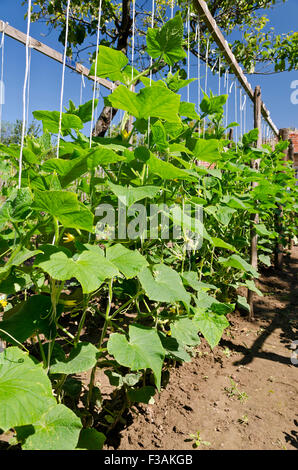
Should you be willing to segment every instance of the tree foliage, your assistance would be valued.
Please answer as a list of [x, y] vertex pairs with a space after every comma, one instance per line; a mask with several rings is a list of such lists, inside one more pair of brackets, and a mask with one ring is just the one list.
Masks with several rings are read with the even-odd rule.
[[[297, 69], [298, 57], [298, 32], [290, 32], [278, 35], [270, 25], [266, 12], [278, 5], [288, 0], [236, 0], [232, 2], [228, 0], [207, 0], [208, 6], [217, 23], [228, 39], [231, 47], [239, 63], [243, 65], [246, 73], [269, 73]], [[71, 3], [70, 28], [68, 54], [79, 57], [83, 51], [89, 50], [91, 61], [95, 51], [95, 41], [97, 28], [98, 2], [93, 0], [76, 0]], [[101, 40], [99, 44], [117, 48], [125, 53], [131, 44], [132, 28], [132, 0], [115, 1], [103, 0], [102, 5]], [[50, 28], [54, 28], [60, 30], [59, 41], [64, 43], [65, 37], [65, 17], [67, 0], [34, 0], [33, 21], [45, 21]], [[136, 2], [136, 46], [139, 66], [146, 67], [145, 42], [146, 29], [151, 25], [151, 2]], [[154, 25], [161, 27], [169, 17], [171, 0], [156, 0], [156, 5]], [[195, 33], [198, 17], [196, 12], [191, 5], [190, 31], [190, 49], [193, 54], [198, 55]], [[207, 39], [209, 35], [203, 21], [200, 21], [202, 34], [201, 49], [199, 53], [201, 59], [205, 60]], [[210, 66], [214, 65], [219, 53], [215, 44], [210, 44], [211, 52], [209, 56]], [[188, 3], [184, 0], [177, 0], [181, 11], [185, 21]], [[185, 43], [187, 38], [187, 30], [184, 31]]]

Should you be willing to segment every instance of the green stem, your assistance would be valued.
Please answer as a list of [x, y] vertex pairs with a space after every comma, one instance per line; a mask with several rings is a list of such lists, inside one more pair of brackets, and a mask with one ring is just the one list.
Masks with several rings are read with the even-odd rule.
[[37, 334], [38, 341], [39, 345], [40, 351], [42, 358], [44, 366], [45, 369], [47, 366], [47, 360], [45, 354], [39, 334]]
[[88, 307], [89, 300], [89, 296], [85, 296], [84, 303], [84, 307], [82, 316], [79, 324], [77, 333], [75, 338], [74, 345], [75, 346], [77, 345], [80, 339], [81, 332], [85, 322], [86, 318], [87, 311]]
[[[113, 278], [109, 280], [108, 287], [108, 301], [105, 314], [105, 319], [101, 334], [100, 340], [98, 346], [99, 351], [102, 352], [101, 348], [110, 320], [109, 314], [110, 314], [113, 292], [112, 285], [113, 287]], [[87, 400], [87, 408], [90, 408], [95, 379], [95, 375], [97, 367], [96, 363], [92, 370], [89, 384], [89, 388]]]

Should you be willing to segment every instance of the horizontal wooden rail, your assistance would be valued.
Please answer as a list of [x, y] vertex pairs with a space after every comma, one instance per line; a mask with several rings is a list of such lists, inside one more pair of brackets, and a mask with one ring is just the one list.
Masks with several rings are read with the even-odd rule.
[[[71, 69], [80, 74], [90, 79], [99, 83], [109, 90], [113, 90], [117, 86], [108, 80], [96, 77], [89, 76], [89, 69], [81, 64], [67, 58], [66, 61], [66, 66]], [[63, 54], [62, 54], [48, 46], [35, 39], [30, 36], [29, 46], [33, 49], [45, 55], [58, 62], [63, 64]], [[0, 33], [4, 31], [6, 35], [14, 39], [23, 44], [26, 44], [27, 35], [22, 32], [18, 30], [1, 20], [0, 21]]]
[[[200, 18], [203, 20], [217, 45], [223, 53], [228, 63], [252, 102], [254, 102], [254, 92], [244, 73], [242, 69], [238, 63], [227, 41], [224, 37], [221, 31], [211, 13], [205, 1], [203, 0], [193, 0], [194, 7], [198, 12], [200, 14]], [[279, 131], [273, 122], [270, 116], [270, 113], [262, 101], [261, 108], [262, 115], [277, 137], [279, 135]]]

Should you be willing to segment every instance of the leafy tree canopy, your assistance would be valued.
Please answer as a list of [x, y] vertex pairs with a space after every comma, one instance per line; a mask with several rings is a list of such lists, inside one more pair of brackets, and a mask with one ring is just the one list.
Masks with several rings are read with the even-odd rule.
[[[287, 0], [225, 0], [207, 0], [208, 6], [217, 23], [226, 36], [233, 51], [247, 73], [266, 74], [297, 69], [298, 59], [298, 32], [289, 32], [285, 34], [277, 34], [271, 26], [266, 14], [268, 10], [287, 1]], [[73, 0], [71, 4], [70, 25], [68, 54], [78, 59], [83, 51], [87, 50], [90, 54], [90, 61], [94, 57], [99, 0]], [[113, 1], [109, 0], [102, 0], [101, 45], [117, 48], [126, 52], [131, 44], [132, 30], [132, 0]], [[67, 0], [33, 0], [33, 21], [45, 21], [47, 25], [60, 31], [59, 41], [64, 44], [65, 36], [65, 17]], [[147, 29], [151, 24], [151, 1], [136, 1], [136, 48], [138, 65], [144, 68], [148, 65], [147, 61], [145, 37]], [[156, 0], [155, 21], [155, 26], [161, 26], [169, 17], [170, 12], [171, 0]], [[195, 34], [198, 17], [196, 12], [191, 5], [190, 31], [190, 48], [194, 56], [198, 54], [197, 43], [195, 39]], [[202, 40], [200, 54], [201, 59], [205, 61], [206, 51], [206, 45], [209, 35], [203, 22], [201, 22]], [[211, 66], [215, 65], [219, 52], [215, 44], [211, 44], [211, 50], [209, 60]], [[177, 0], [181, 11], [185, 21], [188, 3], [184, 0]], [[187, 32], [185, 27], [184, 34], [186, 47]], [[222, 67], [225, 67], [223, 59]]]

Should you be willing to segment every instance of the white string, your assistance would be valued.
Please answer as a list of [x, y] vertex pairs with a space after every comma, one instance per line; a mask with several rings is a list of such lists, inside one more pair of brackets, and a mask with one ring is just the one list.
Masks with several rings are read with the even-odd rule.
[[[191, 78], [190, 77], [190, 8], [188, 3], [187, 14], [187, 79]], [[190, 100], [190, 85], [188, 82], [187, 87], [187, 102], [191, 101]]]
[[228, 93], [229, 87], [229, 74], [228, 69], [225, 74], [225, 81], [226, 93], [228, 96], [226, 103], [226, 127], [225, 125], [226, 129], [228, 125], [228, 117], [229, 99], [229, 91]]
[[[133, 8], [132, 29], [132, 45], [131, 60], [132, 74], [131, 79], [133, 82], [134, 74], [133, 72], [134, 62], [135, 42], [135, 0], [133, 0], [132, 4]], [[133, 83], [131, 86], [131, 90], [133, 90]]]
[[[151, 24], [151, 28], [155, 27], [154, 26], [155, 7], [155, 0], [152, 0], [152, 9]], [[148, 132], [147, 130], [148, 136], [148, 147], [149, 149], [150, 141], [150, 116], [148, 119]], [[152, 83], [152, 69], [150, 69], [149, 77], [150, 79], [150, 87]], [[150, 67], [152, 67], [153, 61], [152, 56], [150, 59]]]
[[[99, 102], [100, 92], [100, 87], [99, 83], [96, 83], [96, 97], [97, 103]], [[94, 103], [95, 111], [95, 115], [94, 122], [97, 123], [98, 117], [98, 108], [99, 110], [98, 103], [96, 107]]]
[[63, 58], [62, 79], [61, 87], [60, 100], [60, 107], [59, 126], [57, 142], [57, 152], [56, 157], [59, 158], [59, 151], [61, 134], [62, 126], [62, 116], [63, 108], [64, 86], [65, 79], [66, 57], [68, 40], [69, 22], [70, 0], [68, 0], [67, 6], [66, 19], [66, 30], [65, 35], [64, 54]]
[[[208, 76], [208, 68], [209, 50], [209, 37], [207, 40], [206, 50], [206, 54], [205, 58], [206, 62], [205, 71], [205, 94], [207, 94]], [[206, 118], [204, 118], [203, 125], [204, 125], [203, 132], [203, 136], [205, 139], [205, 132], [206, 122]]]
[[216, 60], [214, 64], [211, 69], [212, 74], [213, 73], [216, 66], [219, 58], [216, 58]]
[[[112, 113], [113, 108], [111, 106], [110, 109], [110, 120], [109, 135], [110, 139], [112, 136], [112, 128], [113, 112]], [[111, 92], [109, 93], [112, 93], [112, 89]]]
[[[237, 83], [235, 78], [235, 88], [234, 86], [235, 90], [235, 122], [238, 122], [238, 116], [237, 99]], [[238, 129], [236, 126], [236, 146], [237, 148], [238, 138]]]
[[[174, 9], [174, 0], [172, 0], [171, 5], [171, 19], [173, 19]], [[170, 73], [172, 73], [172, 66], [170, 66]]]
[[[95, 69], [95, 78], [97, 78], [97, 76], [98, 55], [100, 32], [100, 28], [102, 9], [102, 0], [100, 0], [99, 3], [98, 19], [97, 28], [97, 37], [96, 48]], [[97, 80], [95, 80], [93, 89], [92, 108], [92, 114], [90, 128], [89, 146], [91, 149], [92, 143], [92, 136], [93, 128], [94, 116], [95, 102], [96, 84]]]
[[240, 98], [239, 102], [240, 114], [240, 137], [242, 137], [243, 133], [243, 124], [242, 119], [243, 115], [242, 110], [243, 112], [242, 105], [242, 88], [240, 88]]
[[4, 103], [5, 90], [4, 89], [4, 56], [5, 36], [5, 30], [8, 23], [7, 23], [4, 28], [2, 35], [0, 49], [1, 47], [1, 69], [0, 86], [1, 84], [0, 93], [0, 141], [1, 143], [2, 133], [2, 107]]
[[29, 50], [30, 36], [31, 14], [31, 0], [28, 0], [27, 28], [26, 43], [26, 64], [24, 81], [23, 90], [23, 115], [22, 130], [21, 143], [19, 159], [19, 164], [18, 185], [18, 189], [22, 188], [21, 187], [22, 169], [22, 163], [24, 144], [25, 139], [26, 123], [26, 105], [27, 89], [27, 85], [29, 69]]
[[80, 95], [80, 105], [82, 105], [83, 99], [83, 88], [85, 88], [86, 84], [85, 86], [85, 81], [84, 76], [82, 71], [81, 80]]
[[29, 46], [29, 70], [28, 75], [27, 94], [27, 108], [26, 127], [26, 133], [27, 135], [29, 124], [29, 111], [30, 93], [31, 74], [31, 62], [32, 50], [32, 46]]
[[205, 75], [205, 88], [204, 90], [207, 95], [208, 76], [208, 67], [209, 51], [209, 37], [207, 40], [206, 50], [206, 54], [205, 58], [206, 62]]
[[247, 130], [247, 100], [245, 95], [244, 111], [244, 134], [246, 134]]
[[219, 78], [218, 91], [218, 95], [222, 94], [221, 93], [221, 59], [219, 56], [219, 73], [218, 71]]
[[[197, 38], [197, 45], [198, 49], [197, 58], [197, 65], [198, 85], [198, 93], [197, 100], [198, 98], [197, 110], [198, 114], [200, 113], [201, 93], [201, 65], [200, 56], [201, 42], [200, 31], [200, 27], [199, 20], [200, 22], [200, 17], [198, 17], [198, 22], [196, 30]], [[199, 136], [201, 132], [201, 125], [199, 120], [198, 131]]]
[[[151, 24], [151, 28], [154, 28], [154, 24], [155, 8], [155, 0], [152, 0], [152, 9]], [[152, 70], [150, 70], [150, 75], [149, 73], [150, 81], [150, 85], [151, 87], [152, 75]], [[150, 59], [150, 67], [152, 67], [153, 61], [152, 56]]]

